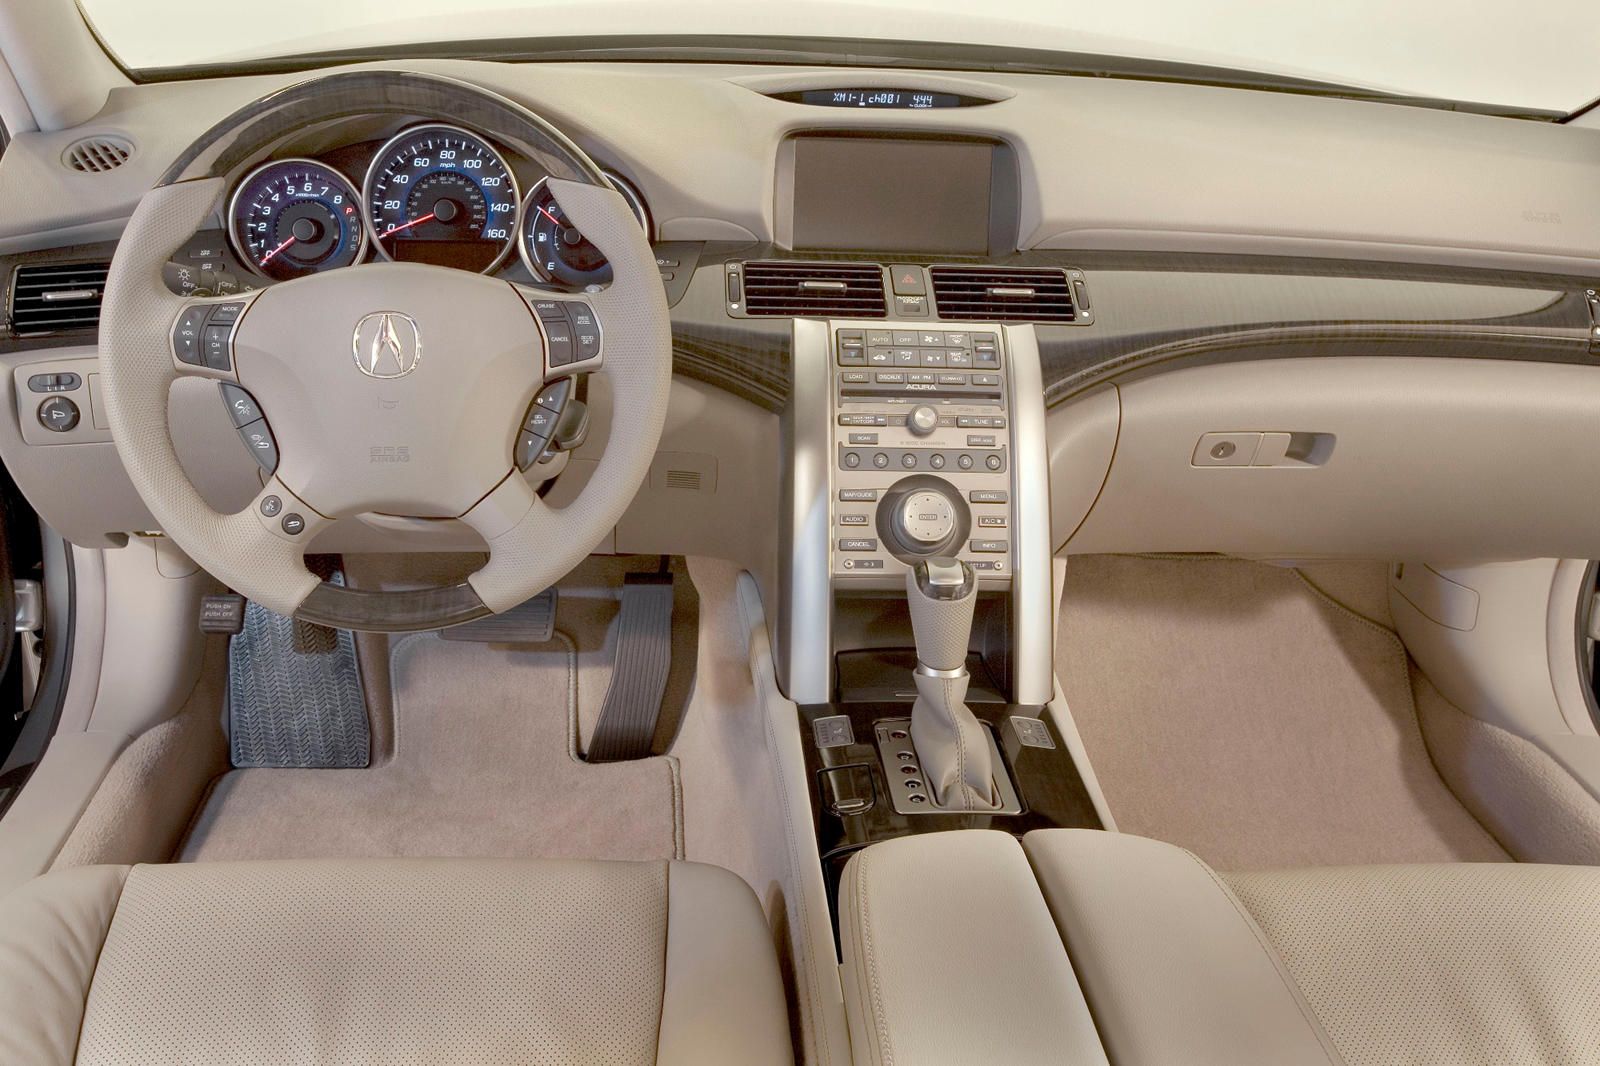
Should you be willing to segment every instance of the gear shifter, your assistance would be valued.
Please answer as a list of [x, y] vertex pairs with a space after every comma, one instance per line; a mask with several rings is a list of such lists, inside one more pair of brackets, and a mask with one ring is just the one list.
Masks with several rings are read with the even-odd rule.
[[970, 678], [965, 666], [977, 595], [976, 573], [965, 562], [940, 556], [916, 563], [907, 573], [907, 592], [918, 661], [914, 677], [918, 693], [912, 713], [910, 732], [916, 754], [938, 807], [956, 810], [992, 810], [997, 808], [990, 743], [983, 727], [964, 701]]

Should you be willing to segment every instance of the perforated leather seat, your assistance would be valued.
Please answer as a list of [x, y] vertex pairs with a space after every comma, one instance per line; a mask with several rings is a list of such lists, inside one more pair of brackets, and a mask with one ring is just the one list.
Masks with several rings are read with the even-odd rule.
[[752, 891], [728, 871], [693, 863], [453, 860], [273, 861], [269, 862], [81, 868], [49, 874], [0, 899], [0, 1062], [8, 1064], [276, 1063], [744, 1064], [792, 1062], [783, 993], [770, 935]]
[[1219, 874], [1189, 852], [1161, 842], [1109, 832], [1058, 830], [1029, 834], [1020, 844], [1007, 834], [979, 831], [923, 835], [872, 846], [853, 858], [842, 879], [840, 903], [846, 997], [856, 1063], [905, 1066], [965, 1062], [981, 1046], [991, 1061], [1242, 1066], [1578, 1064], [1600, 1060], [1600, 868], [1498, 864], [1399, 866]]

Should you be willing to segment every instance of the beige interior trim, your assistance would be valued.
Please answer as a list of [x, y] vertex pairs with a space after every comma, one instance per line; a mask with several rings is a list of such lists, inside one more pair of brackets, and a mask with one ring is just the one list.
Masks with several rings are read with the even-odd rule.
[[786, 901], [790, 945], [796, 977], [795, 993], [801, 1029], [801, 1060], [821, 1066], [842, 1066], [850, 1062], [849, 1035], [825, 886], [813, 828], [809, 788], [799, 732], [799, 710], [778, 688], [775, 663], [756, 579], [746, 572], [739, 576], [737, 591], [740, 620], [746, 635], [751, 674], [766, 722], [768, 748], [778, 778], [773, 782], [783, 811], [790, 867], [788, 885], [794, 896]]
[[[1108, 479], [1080, 528], [1052, 531], [1069, 552], [1211, 552], [1288, 557], [1319, 555], [1387, 559], [1513, 560], [1534, 555], [1574, 558], [1600, 557], [1600, 533], [1589, 496], [1575, 487], [1600, 482], [1600, 452], [1593, 447], [1593, 427], [1600, 423], [1600, 372], [1589, 366], [1446, 358], [1324, 357], [1260, 361], [1178, 369], [1119, 385], [1121, 422]], [[1307, 461], [1259, 467], [1194, 465], [1197, 446], [1206, 433], [1312, 433], [1328, 445]], [[1103, 441], [1078, 453], [1052, 449], [1052, 490], [1081, 476], [1075, 465], [1103, 463]], [[1069, 425], [1083, 403], [1092, 422], [1102, 400], [1087, 398], [1054, 415], [1052, 426]]]

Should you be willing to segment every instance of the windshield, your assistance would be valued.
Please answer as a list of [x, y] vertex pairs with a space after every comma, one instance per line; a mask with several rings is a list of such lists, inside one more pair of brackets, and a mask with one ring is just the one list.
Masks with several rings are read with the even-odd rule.
[[80, 0], [83, 11], [120, 64], [134, 72], [195, 66], [212, 67], [331, 52], [416, 51], [447, 43], [482, 42], [486, 53], [531, 54], [537, 41], [555, 38], [601, 46], [624, 38], [672, 43], [690, 49], [707, 35], [760, 38], [765, 62], [779, 61], [783, 38], [854, 40], [868, 54], [872, 42], [911, 42], [956, 47], [982, 46], [1184, 63], [1526, 111], [1573, 112], [1600, 95], [1600, 24], [1590, 0], [1526, 0], [1510, 10], [1496, 0], [1205, 0], [1119, 0], [1105, 3], [1023, 0], [986, 4], [965, 0], [558, 0], [273, 0], [267, 5], [228, 0]]

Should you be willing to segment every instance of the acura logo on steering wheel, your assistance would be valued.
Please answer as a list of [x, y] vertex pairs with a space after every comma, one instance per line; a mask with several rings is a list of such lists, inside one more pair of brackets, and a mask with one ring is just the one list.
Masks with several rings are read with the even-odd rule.
[[396, 379], [411, 373], [420, 362], [422, 347], [419, 330], [414, 320], [401, 312], [383, 311], [368, 314], [359, 320], [355, 328], [352, 349], [357, 367], [367, 376], [379, 379]]

